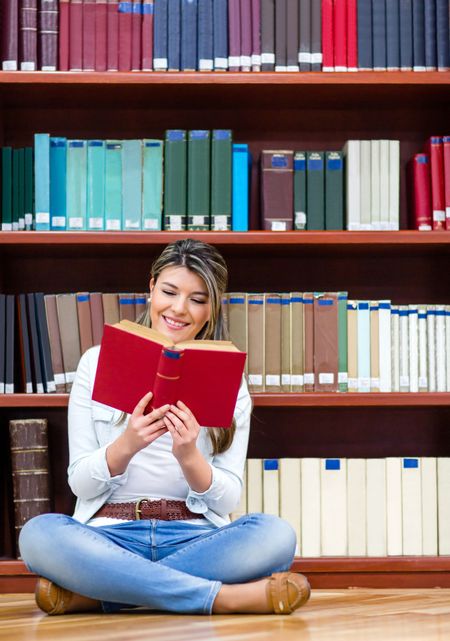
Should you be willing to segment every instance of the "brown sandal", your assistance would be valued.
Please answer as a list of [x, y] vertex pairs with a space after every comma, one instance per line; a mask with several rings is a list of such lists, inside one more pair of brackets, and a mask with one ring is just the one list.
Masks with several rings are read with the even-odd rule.
[[277, 614], [289, 614], [307, 602], [310, 596], [311, 589], [307, 578], [302, 574], [291, 572], [283, 572], [279, 573], [273, 573], [269, 578], [269, 582], [267, 588], [269, 602], [273, 608], [273, 612]]

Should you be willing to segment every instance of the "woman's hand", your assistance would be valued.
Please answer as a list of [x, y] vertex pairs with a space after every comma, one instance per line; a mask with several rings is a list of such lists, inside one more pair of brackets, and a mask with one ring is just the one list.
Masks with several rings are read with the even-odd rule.
[[130, 417], [125, 432], [122, 434], [127, 445], [127, 449], [135, 454], [157, 439], [160, 436], [168, 431], [163, 419], [170, 406], [167, 404], [144, 415], [145, 410], [153, 395], [153, 392], [148, 392], [138, 403]]
[[162, 419], [166, 427], [172, 436], [173, 442], [173, 446], [172, 450], [174, 455], [180, 463], [192, 456], [196, 449], [196, 442], [200, 431], [200, 427], [195, 417], [188, 407], [182, 401], [178, 401], [176, 405], [170, 405], [169, 409]]

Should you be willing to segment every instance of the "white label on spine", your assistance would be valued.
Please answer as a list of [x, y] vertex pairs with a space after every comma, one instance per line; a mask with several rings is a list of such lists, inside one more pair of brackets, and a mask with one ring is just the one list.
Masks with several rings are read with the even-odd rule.
[[305, 373], [304, 376], [304, 384], [306, 385], [310, 385], [314, 384], [314, 373]]
[[227, 229], [227, 216], [225, 215], [216, 215], [213, 219], [212, 231], [226, 231]]
[[5, 387], [5, 392], [6, 394], [10, 394], [14, 393], [14, 385], [12, 384], [6, 384]]
[[2, 231], [12, 231], [12, 223], [2, 223]]
[[283, 386], [286, 385], [290, 385], [291, 383], [291, 375], [289, 374], [282, 374], [281, 378], [281, 382]]
[[47, 392], [50, 393], [56, 392], [56, 385], [54, 380], [50, 381], [47, 381]]
[[422, 388], [427, 388], [428, 386], [428, 384], [427, 377], [423, 376], [420, 376], [419, 379], [419, 387]]
[[154, 69], [155, 71], [160, 70], [166, 70], [168, 66], [168, 63], [167, 58], [154, 58], [153, 63]]
[[158, 228], [158, 220], [156, 219], [144, 219], [143, 224], [144, 222], [143, 226], [144, 230], [157, 230]]
[[19, 223], [17, 222], [13, 222], [12, 229], [14, 231], [18, 231], [19, 229]]
[[332, 373], [319, 373], [319, 384], [333, 384], [334, 382], [334, 374]]
[[125, 229], [128, 230], [139, 230], [140, 228], [140, 221], [135, 221], [130, 219], [126, 219], [125, 222]]
[[259, 54], [252, 54], [251, 58], [252, 64], [252, 65], [256, 66], [260, 66], [261, 62], [261, 55]]
[[304, 382], [304, 378], [303, 375], [291, 375], [291, 385], [294, 386], [303, 386]]
[[59, 374], [54, 374], [54, 377], [56, 385], [64, 385], [66, 381], [65, 376], [64, 374], [58, 373]]
[[169, 230], [174, 231], [180, 231], [183, 229], [182, 220], [182, 216], [180, 215], [169, 215]]
[[47, 212], [36, 212], [36, 223], [41, 224], [49, 224], [50, 220], [50, 214]]
[[251, 56], [243, 55], [241, 55], [240, 58], [240, 62], [241, 66], [248, 67], [250, 67], [252, 62]]
[[229, 67], [239, 67], [240, 65], [240, 56], [229, 56], [228, 61], [229, 63]]
[[37, 383], [36, 387], [38, 395], [39, 394], [43, 394], [44, 392], [44, 387], [42, 383]]
[[99, 218], [98, 217], [94, 218], [89, 218], [89, 228], [92, 229], [102, 229], [103, 227], [103, 218]]
[[278, 72], [285, 72], [287, 71], [287, 67], [284, 65], [276, 65], [275, 67], [275, 71]]
[[55, 66], [51, 65], [53, 66], [42, 66], [41, 70], [45, 72], [53, 72], [57, 70]]
[[310, 64], [311, 62], [311, 53], [309, 52], [299, 52], [298, 55], [298, 59], [299, 63], [305, 63]]
[[53, 227], [65, 227], [66, 223], [66, 218], [63, 216], [53, 216], [52, 219], [51, 223]]
[[284, 221], [272, 221], [271, 226], [271, 230], [274, 231], [286, 231], [287, 227], [287, 223]]
[[264, 64], [274, 64], [275, 62], [275, 54], [273, 53], [261, 53], [261, 63]]
[[437, 222], [441, 222], [445, 220], [445, 212], [442, 210], [433, 210], [433, 220]]
[[409, 381], [409, 376], [405, 375], [401, 375], [403, 376], [400, 376], [400, 387], [409, 387], [410, 382]]
[[266, 385], [269, 386], [280, 386], [280, 376], [278, 375], [266, 375], [265, 380], [266, 378]]
[[446, 217], [449, 218], [450, 218], [450, 207], [446, 207]]
[[338, 372], [338, 383], [347, 384], [348, 382], [348, 373], [346, 372]]
[[380, 380], [378, 377], [375, 377], [371, 378], [371, 387], [374, 388], [379, 388], [380, 386]]
[[5, 392], [5, 386], [3, 382], [0, 382], [0, 394], [4, 394]]
[[311, 63], [314, 64], [318, 63], [321, 64], [322, 62], [322, 53], [312, 53], [311, 56]]
[[106, 230], [111, 231], [116, 231], [120, 230], [121, 226], [121, 221], [117, 219], [108, 219], [110, 220], [106, 220]]
[[370, 389], [370, 378], [364, 377], [359, 377], [358, 380], [358, 388], [371, 390]]
[[67, 384], [68, 383], [73, 383], [75, 376], [75, 372], [66, 372], [65, 374]]
[[348, 380], [348, 387], [351, 388], [356, 389], [358, 385], [358, 380], [357, 378], [349, 377]]
[[199, 70], [202, 71], [211, 71], [213, 68], [213, 60], [209, 59], [200, 59], [199, 62]]
[[204, 226], [205, 224], [205, 216], [201, 215], [194, 215], [192, 218], [192, 224], [195, 226]]
[[5, 71], [17, 71], [17, 61], [13, 60], [4, 60], [2, 63], [2, 70]]
[[27, 61], [29, 62], [21, 62], [20, 67], [21, 71], [34, 71], [36, 70], [36, 66], [34, 62]]
[[33, 219], [33, 215], [29, 213], [26, 213], [25, 216], [25, 225], [27, 226], [32, 225]]
[[82, 229], [83, 225], [83, 222], [81, 217], [70, 217], [69, 220], [69, 228], [72, 229]]
[[295, 223], [297, 226], [306, 224], [306, 213], [304, 212], [295, 212]]
[[216, 69], [227, 69], [228, 67], [228, 58], [216, 57], [214, 60], [214, 65]]
[[359, 231], [360, 229], [360, 223], [350, 222], [348, 226], [348, 230], [351, 231]]
[[262, 386], [263, 379], [262, 375], [250, 374], [248, 376], [250, 386], [251, 385], [258, 386]]
[[298, 72], [299, 70], [299, 66], [297, 65], [288, 65], [286, 68], [287, 72]]
[[26, 393], [29, 394], [33, 393], [33, 387], [31, 382], [27, 382], [26, 385]]

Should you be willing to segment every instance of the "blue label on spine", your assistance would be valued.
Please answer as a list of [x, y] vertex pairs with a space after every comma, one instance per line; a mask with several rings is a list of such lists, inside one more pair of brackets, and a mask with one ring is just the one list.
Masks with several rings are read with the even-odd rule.
[[278, 460], [276, 459], [265, 459], [264, 462], [264, 470], [267, 471], [274, 470], [278, 470]]
[[407, 458], [403, 459], [403, 467], [406, 468], [418, 468], [419, 466], [419, 460], [416, 458]]
[[325, 469], [328, 470], [340, 470], [340, 460], [338, 459], [326, 459], [325, 462]]

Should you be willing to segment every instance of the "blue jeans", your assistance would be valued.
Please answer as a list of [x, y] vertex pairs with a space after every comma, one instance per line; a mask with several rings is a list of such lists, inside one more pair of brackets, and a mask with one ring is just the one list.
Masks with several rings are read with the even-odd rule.
[[22, 558], [30, 570], [70, 590], [101, 601], [104, 612], [115, 612], [125, 607], [142, 606], [152, 609], [183, 613], [211, 614], [214, 600], [222, 584], [243, 583], [289, 569], [294, 557], [296, 539], [294, 531], [286, 521], [270, 515], [249, 514], [219, 529], [208, 522], [204, 526], [178, 521], [144, 520], [97, 527], [85, 525], [63, 514], [44, 514], [28, 521], [20, 533], [20, 547]]

